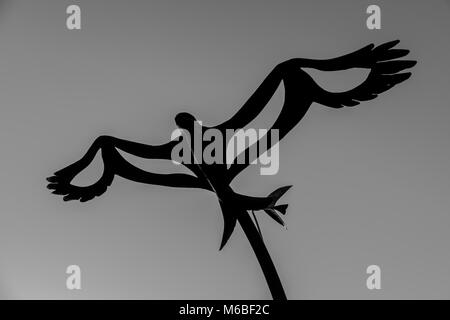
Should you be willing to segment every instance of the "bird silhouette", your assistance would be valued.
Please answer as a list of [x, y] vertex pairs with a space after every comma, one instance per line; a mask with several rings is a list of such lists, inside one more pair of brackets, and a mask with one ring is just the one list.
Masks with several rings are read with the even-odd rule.
[[[146, 159], [159, 159], [172, 160], [172, 150], [180, 142], [173, 140], [161, 145], [148, 145], [103, 135], [96, 139], [81, 159], [59, 171], [47, 179], [49, 183], [47, 187], [66, 201], [73, 200], [88, 201], [104, 193], [111, 184], [116, 175], [132, 181], [148, 184], [181, 188], [199, 188], [213, 192], [217, 197], [223, 214], [224, 226], [220, 249], [224, 247], [239, 222], [251, 245], [261, 266], [273, 298], [283, 300], [287, 298], [272, 260], [265, 246], [260, 227], [253, 211], [263, 211], [280, 224], [285, 225], [280, 215], [286, 214], [287, 204], [277, 204], [279, 200], [291, 186], [281, 187], [265, 197], [248, 196], [235, 192], [230, 185], [234, 178], [240, 174], [254, 159], [249, 159], [245, 163], [219, 164], [199, 163], [191, 150], [192, 162], [183, 163], [194, 175], [177, 173], [165, 174], [148, 172], [134, 166], [124, 159], [118, 150]], [[280, 140], [297, 125], [314, 102], [330, 108], [354, 107], [363, 101], [374, 99], [379, 94], [408, 79], [412, 73], [402, 71], [415, 66], [416, 60], [396, 60], [407, 55], [409, 50], [393, 48], [400, 42], [396, 40], [376, 46], [371, 44], [349, 54], [331, 59], [314, 59], [294, 58], [278, 64], [269, 74], [242, 107], [228, 120], [215, 126], [204, 126], [191, 114], [183, 112], [176, 115], [175, 122], [178, 127], [188, 133], [192, 133], [196, 126], [200, 124], [201, 130], [216, 129], [225, 135], [226, 129], [239, 130], [251, 123], [263, 110], [281, 83], [284, 85], [285, 95], [283, 106], [269, 131], [276, 129]], [[312, 68], [324, 71], [346, 70], [352, 68], [365, 68], [370, 70], [366, 79], [359, 86], [344, 92], [329, 92], [322, 88], [301, 68]], [[92, 162], [98, 151], [101, 151], [104, 167], [103, 173], [100, 179], [90, 186], [76, 186], [70, 182]], [[266, 149], [259, 148], [255, 158], [274, 146], [278, 141], [270, 141]], [[244, 151], [250, 155], [249, 147]], [[253, 214], [254, 220], [250, 217], [249, 211]]]

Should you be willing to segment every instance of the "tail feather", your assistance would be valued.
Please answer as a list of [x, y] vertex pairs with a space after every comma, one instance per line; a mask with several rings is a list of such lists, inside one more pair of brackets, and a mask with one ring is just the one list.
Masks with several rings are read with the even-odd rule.
[[278, 200], [293, 186], [291, 185], [287, 186], [281, 187], [277, 189], [270, 194], [269, 194], [268, 198], [271, 198], [272, 200], [272, 201], [270, 205], [272, 208]]
[[292, 186], [293, 185], [288, 185], [290, 186], [285, 186], [277, 189], [271, 193], [271, 194], [267, 197], [271, 199], [271, 201], [270, 205], [266, 208], [264, 210], [268, 215], [278, 223], [283, 226], [285, 226], [283, 219], [279, 216], [277, 212], [278, 212], [283, 215], [285, 215], [288, 207], [288, 204], [275, 205], [278, 201]]
[[[230, 202], [219, 201], [223, 216], [224, 225], [221, 242], [219, 250], [222, 250], [230, 238], [234, 230], [237, 223], [237, 218], [239, 214], [247, 214], [246, 209], [239, 209], [242, 208], [246, 208], [245, 203], [242, 199], [247, 200], [248, 197], [240, 196]], [[250, 210], [263, 210], [273, 219], [282, 226], [286, 226], [279, 214], [285, 215], [288, 205], [286, 204], [280, 204], [276, 205], [277, 201], [293, 186], [289, 185], [277, 189], [271, 193], [264, 199], [269, 199], [269, 201], [265, 200], [265, 204], [268, 207], [260, 207], [257, 209], [247, 209]]]
[[283, 226], [285, 226], [285, 224], [281, 217], [277, 214], [275, 210], [271, 208], [267, 208], [269, 209], [264, 209], [265, 212], [273, 219], [278, 223]]
[[284, 215], [286, 214], [286, 211], [288, 207], [288, 204], [281, 204], [283, 205], [278, 205], [273, 207], [273, 209], [279, 212]]

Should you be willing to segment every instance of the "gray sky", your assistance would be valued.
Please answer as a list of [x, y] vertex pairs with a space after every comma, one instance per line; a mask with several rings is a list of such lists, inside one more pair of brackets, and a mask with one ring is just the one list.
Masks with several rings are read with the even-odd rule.
[[[348, 53], [365, 45], [400, 39], [400, 46], [411, 50], [410, 58], [419, 60], [410, 79], [374, 100], [352, 109], [332, 110], [316, 105], [280, 145], [280, 172], [274, 176], [259, 176], [259, 167], [248, 168], [233, 185], [237, 192], [265, 196], [281, 185], [295, 185], [283, 199], [288, 203], [287, 231], [265, 217], [260, 218], [266, 242], [290, 299], [333, 299], [450, 298], [450, 258], [447, 251], [450, 238], [450, 170], [449, 47], [450, 8], [448, 1], [374, 1], [382, 8], [382, 30], [369, 32], [365, 26], [367, 1], [135, 1], [43, 1], [0, 1], [0, 143], [2, 150], [0, 173], [0, 298], [28, 298], [269, 299], [270, 295], [256, 259], [241, 229], [237, 228], [225, 250], [218, 252], [223, 221], [216, 199], [208, 192], [140, 185], [118, 178], [103, 196], [87, 203], [66, 203], [47, 191], [45, 177], [78, 159], [98, 135], [106, 134], [148, 143], [166, 142], [175, 126], [173, 118], [178, 111], [189, 111], [208, 124], [216, 124], [233, 115], [276, 64], [292, 57], [328, 58]], [[313, 74], [324, 87], [346, 89], [363, 80], [362, 72], [333, 75]], [[65, 7], [74, 2], [82, 6], [82, 31], [68, 31], [65, 27]], [[66, 266], [77, 263], [82, 269], [82, 290], [75, 292], [65, 289]], [[366, 290], [366, 268], [375, 263], [382, 269], [382, 290]], [[263, 118], [268, 119], [278, 111], [284, 94], [281, 87]], [[164, 164], [129, 159], [147, 169], [167, 169]]]

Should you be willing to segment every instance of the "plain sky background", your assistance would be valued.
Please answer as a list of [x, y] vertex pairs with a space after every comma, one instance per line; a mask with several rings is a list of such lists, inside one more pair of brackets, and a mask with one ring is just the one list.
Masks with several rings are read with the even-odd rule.
[[[290, 299], [377, 299], [450, 298], [450, 138], [450, 61], [450, 1], [288, 1], [109, 1], [0, 0], [0, 298], [19, 299], [31, 298], [240, 299], [270, 299], [270, 294], [253, 253], [239, 226], [223, 251], [218, 251], [223, 222], [217, 200], [210, 192], [142, 185], [116, 178], [104, 196], [87, 203], [67, 202], [47, 191], [45, 177], [78, 159], [98, 135], [103, 134], [154, 144], [166, 142], [175, 126], [173, 119], [176, 112], [189, 111], [206, 124], [216, 124], [233, 115], [276, 64], [292, 57], [329, 58], [351, 52], [368, 44], [400, 39], [400, 46], [411, 50], [410, 58], [419, 61], [408, 81], [356, 108], [333, 110], [314, 104], [302, 122], [280, 145], [280, 172], [274, 176], [259, 176], [259, 167], [248, 168], [233, 185], [238, 192], [262, 196], [285, 184], [295, 185], [283, 199], [289, 204], [286, 231], [267, 217], [260, 218], [266, 242]], [[365, 78], [363, 73], [351, 71], [347, 74], [314, 75], [325, 88], [348, 89]], [[78, 264], [82, 270], [82, 291], [68, 291], [65, 286], [67, 265]], [[82, 11], [82, 31], [66, 30], [66, 6], [79, 3]], [[378, 4], [382, 10], [382, 30], [370, 31], [365, 26], [367, 5]], [[366, 268], [375, 263], [382, 269], [382, 290], [369, 291], [366, 287]], [[278, 111], [284, 94], [281, 86], [263, 119], [268, 119]], [[130, 159], [146, 169], [170, 169], [159, 163]], [[97, 167], [87, 169], [95, 176]]]

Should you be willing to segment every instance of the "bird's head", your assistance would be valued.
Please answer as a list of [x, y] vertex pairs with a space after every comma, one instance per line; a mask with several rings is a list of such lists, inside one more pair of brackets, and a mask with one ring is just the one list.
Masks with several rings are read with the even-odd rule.
[[195, 117], [189, 113], [185, 112], [180, 112], [182, 113], [178, 113], [175, 117], [175, 122], [177, 126], [181, 129], [185, 129], [189, 131], [191, 129], [192, 129], [196, 121], [197, 121]]

